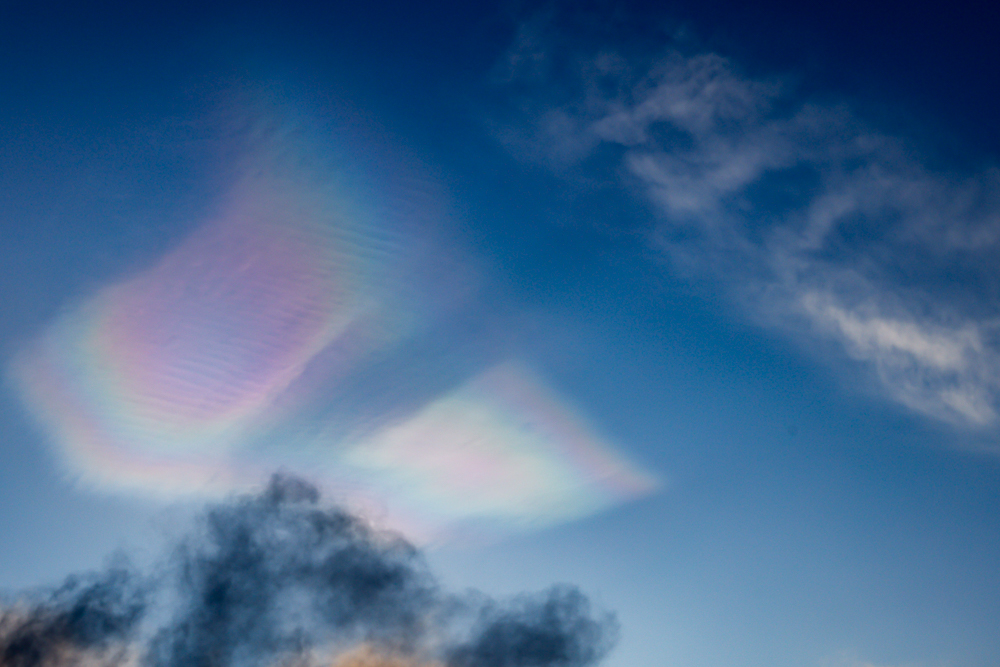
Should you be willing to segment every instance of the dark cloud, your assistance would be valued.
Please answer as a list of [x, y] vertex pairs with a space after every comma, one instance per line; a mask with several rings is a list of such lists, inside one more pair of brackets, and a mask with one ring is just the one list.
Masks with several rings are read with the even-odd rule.
[[114, 665], [124, 661], [125, 653], [117, 649], [134, 634], [147, 606], [148, 585], [125, 563], [120, 563], [99, 574], [71, 577], [45, 601], [24, 609], [14, 607], [0, 613], [0, 664], [4, 667], [47, 667], [78, 662], [80, 652], [87, 652], [101, 656], [101, 664]]
[[613, 643], [616, 627], [613, 617], [592, 615], [587, 598], [574, 587], [561, 586], [503, 603], [472, 595], [460, 596], [443, 593], [416, 549], [398, 535], [374, 530], [364, 521], [340, 509], [322, 506], [317, 489], [296, 478], [278, 475], [262, 493], [209, 507], [192, 533], [180, 542], [157, 578], [143, 576], [123, 562], [100, 574], [71, 578], [62, 587], [30, 604], [10, 604], [0, 619], [1, 667], [58, 667], [66, 665], [177, 667], [218, 667], [333, 662], [343, 655], [374, 665], [411, 664], [436, 664], [451, 667], [583, 667], [597, 664]]
[[193, 667], [215, 665], [267, 665], [282, 655], [324, 642], [370, 640], [412, 648], [421, 632], [425, 613], [435, 602], [435, 586], [412, 546], [398, 538], [373, 533], [362, 521], [340, 510], [319, 507], [317, 490], [294, 478], [278, 477], [263, 495], [212, 508], [206, 515], [201, 533], [178, 549], [180, 607], [176, 620], [153, 641], [152, 663], [159, 667]]
[[523, 598], [508, 606], [489, 605], [482, 611], [471, 641], [453, 648], [448, 664], [453, 667], [489, 667], [570, 666], [596, 664], [614, 639], [614, 623], [612, 619], [595, 620], [591, 615], [588, 600], [577, 590], [571, 587], [554, 587], [545, 594]]

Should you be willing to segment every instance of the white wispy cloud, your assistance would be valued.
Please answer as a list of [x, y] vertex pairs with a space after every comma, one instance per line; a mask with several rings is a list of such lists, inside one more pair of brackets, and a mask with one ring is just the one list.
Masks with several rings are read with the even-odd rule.
[[[523, 125], [503, 135], [518, 151], [559, 167], [591, 169], [636, 188], [655, 211], [659, 221], [650, 239], [680, 273], [718, 280], [758, 323], [785, 330], [818, 349], [839, 347], [841, 357], [863, 362], [889, 397], [918, 412], [953, 424], [979, 428], [1000, 424], [1000, 273], [1000, 171], [991, 165], [960, 173], [933, 167], [918, 142], [876, 128], [844, 104], [800, 100], [788, 80], [753, 78], [721, 55], [669, 53], [640, 65], [609, 52], [575, 60], [571, 68], [550, 66], [536, 31], [521, 37], [505, 64], [504, 82], [519, 81]], [[518, 81], [516, 69], [528, 63], [531, 73]]]

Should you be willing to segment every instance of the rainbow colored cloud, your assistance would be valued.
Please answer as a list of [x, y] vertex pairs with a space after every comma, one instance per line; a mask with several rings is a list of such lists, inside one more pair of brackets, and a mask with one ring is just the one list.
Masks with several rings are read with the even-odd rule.
[[11, 362], [11, 376], [30, 411], [60, 450], [74, 476], [97, 487], [171, 495], [211, 490], [225, 492], [257, 483], [277, 466], [306, 474], [345, 501], [382, 514], [389, 524], [432, 537], [469, 524], [507, 530], [549, 525], [577, 518], [652, 491], [657, 482], [626, 461], [573, 409], [524, 364], [511, 361], [485, 368], [440, 393], [401, 405], [368, 405], [362, 418], [343, 403], [342, 381], [372, 370], [375, 361], [433, 323], [433, 310], [414, 297], [412, 242], [391, 225], [378, 223], [334, 188], [311, 189], [300, 184], [316, 181], [257, 170], [234, 185], [214, 216], [149, 268], [125, 281], [107, 286], [63, 314]]

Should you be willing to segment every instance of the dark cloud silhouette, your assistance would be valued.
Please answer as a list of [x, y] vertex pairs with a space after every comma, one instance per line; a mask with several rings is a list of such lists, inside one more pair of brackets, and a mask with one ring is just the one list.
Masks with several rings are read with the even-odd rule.
[[613, 643], [616, 628], [613, 616], [594, 617], [586, 597], [572, 586], [561, 586], [503, 603], [472, 595], [460, 596], [443, 593], [418, 551], [398, 535], [377, 530], [342, 509], [323, 506], [316, 489], [298, 478], [278, 474], [263, 493], [208, 507], [192, 533], [179, 543], [155, 582], [120, 562], [102, 574], [73, 578], [43, 599], [9, 606], [0, 619], [0, 667], [59, 667], [71, 665], [166, 667], [250, 667], [291, 664], [340, 664], [341, 656], [363, 665], [435, 665], [451, 667], [584, 667], [597, 664]]
[[98, 575], [72, 576], [45, 601], [26, 608], [14, 607], [0, 613], [0, 664], [4, 667], [45, 667], [78, 663], [81, 652], [101, 655], [101, 664], [112, 665], [124, 661], [126, 654], [120, 648], [134, 633], [147, 607], [148, 585], [123, 561]]
[[263, 495], [212, 508], [205, 517], [201, 532], [178, 549], [180, 610], [175, 621], [154, 640], [153, 663], [158, 667], [186, 667], [269, 664], [281, 655], [323, 642], [353, 640], [376, 640], [410, 649], [420, 633], [423, 614], [435, 601], [435, 587], [413, 547], [401, 539], [374, 533], [362, 521], [340, 510], [320, 508], [316, 489], [295, 478], [276, 477]]
[[613, 642], [615, 626], [613, 619], [596, 620], [591, 616], [588, 599], [575, 588], [557, 585], [542, 595], [524, 597], [507, 606], [491, 604], [483, 609], [470, 641], [453, 649], [448, 661], [449, 667], [514, 667], [571, 666], [596, 664]]

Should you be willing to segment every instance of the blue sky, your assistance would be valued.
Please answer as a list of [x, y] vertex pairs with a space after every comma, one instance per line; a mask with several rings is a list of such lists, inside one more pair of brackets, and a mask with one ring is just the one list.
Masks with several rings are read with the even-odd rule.
[[[562, 582], [576, 584], [621, 623], [619, 643], [602, 664], [860, 667], [984, 667], [1000, 660], [1000, 514], [999, 179], [997, 11], [960, 6], [942, 14], [894, 3], [816, 6], [721, 3], [537, 3], [266, 7], [260, 4], [120, 8], [12, 7], [0, 13], [0, 145], [0, 337], [5, 376], [0, 403], [0, 588], [10, 594], [95, 567], [120, 547], [151, 563], [204, 500], [255, 487], [276, 467], [298, 472], [416, 540], [444, 584], [505, 596]], [[223, 416], [198, 413], [232, 396], [243, 402]], [[309, 299], [301, 318], [284, 309]], [[277, 371], [250, 370], [276, 358]]]

